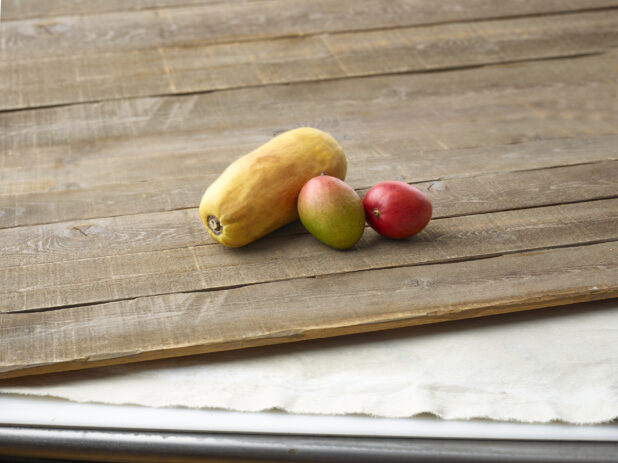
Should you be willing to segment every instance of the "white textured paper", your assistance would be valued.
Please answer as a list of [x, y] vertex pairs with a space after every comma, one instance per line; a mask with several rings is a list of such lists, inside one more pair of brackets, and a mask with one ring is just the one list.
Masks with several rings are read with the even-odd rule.
[[408, 417], [427, 412], [448, 419], [483, 418], [529, 422], [548, 422], [554, 420], [575, 423], [595, 423], [606, 422], [618, 417], [618, 301], [607, 301], [390, 331], [146, 363], [27, 378], [0, 383], [0, 392], [59, 397], [81, 402], [97, 402], [115, 404], [137, 404], [156, 407], [176, 406], [253, 411], [276, 409], [297, 413], [332, 414], [365, 414], [388, 417]]

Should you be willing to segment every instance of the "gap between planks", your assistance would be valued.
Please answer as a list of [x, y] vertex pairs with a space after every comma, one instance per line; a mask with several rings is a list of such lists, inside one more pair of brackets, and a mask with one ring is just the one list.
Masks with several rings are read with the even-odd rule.
[[282, 282], [216, 292], [174, 294], [51, 312], [7, 315], [0, 313], [0, 377], [4, 378], [202, 353], [318, 338], [512, 312], [608, 298], [618, 296], [618, 287], [615, 243], [600, 244], [495, 257], [478, 261], [399, 268]]
[[[81, 2], [76, 4], [74, 0], [65, 3], [64, 10], [62, 8], [62, 1], [36, 0], [32, 1], [24, 0], [5, 0], [5, 7], [2, 16], [2, 22], [9, 22], [29, 20], [47, 20], [60, 17], [66, 17], [94, 15], [113, 13], [176, 9], [205, 5], [218, 5], [227, 3], [226, 0], [189, 0], [180, 4], [173, 0], [169, 1], [162, 1], [140, 0], [139, 2], [122, 0], [120, 2], [107, 0], [87, 3]], [[53, 2], [56, 12], [52, 6], [51, 11], [41, 12], [41, 5], [48, 6]], [[29, 2], [31, 13], [21, 11], [28, 8]], [[15, 2], [20, 5], [17, 10], [13, 10]], [[83, 10], [76, 12], [79, 8], [84, 8]], [[246, 1], [257, 1], [255, 0], [243, 0]]]
[[166, 292], [97, 301], [46, 307], [16, 311], [0, 312], [0, 316], [50, 312], [83, 307], [89, 307], [111, 303], [136, 300], [145, 298], [167, 296], [178, 294], [188, 294], [217, 292], [269, 284], [319, 278], [326, 278], [334, 276], [342, 276], [360, 273], [392, 269], [397, 269], [469, 262], [508, 256], [526, 255], [545, 251], [593, 246], [601, 244], [618, 243], [618, 239], [612, 238], [581, 242], [564, 245], [551, 245], [514, 251], [497, 252], [488, 254], [467, 256], [445, 260], [439, 259], [425, 262], [394, 265], [389, 265], [330, 273], [322, 273], [318, 275], [311, 275], [276, 279], [247, 283], [243, 283], [211, 288]]
[[[200, 142], [193, 150], [194, 154], [202, 151], [212, 158], [212, 149], [227, 149], [240, 145], [252, 149], [283, 129], [307, 125], [331, 132], [339, 140], [369, 141], [382, 132], [386, 140], [402, 138], [402, 133], [417, 138], [427, 131], [432, 136], [421, 146], [412, 138], [410, 150], [445, 149], [435, 141], [436, 135], [447, 140], [449, 149], [513, 143], [530, 140], [530, 132], [538, 139], [615, 134], [615, 83], [611, 81], [618, 53], [606, 56], [589, 57], [577, 62], [561, 59], [550, 67], [537, 62], [431, 75], [394, 75], [329, 82], [314, 82], [289, 86], [263, 87], [187, 97], [176, 96], [105, 102], [95, 105], [82, 105], [0, 115], [0, 121], [8, 130], [1, 135], [3, 164], [27, 157], [24, 167], [31, 167], [45, 161], [72, 164], [94, 151], [109, 158], [141, 155], [167, 149], [164, 154], [187, 153], [186, 144]], [[476, 126], [516, 116], [510, 125], [485, 134], [486, 141], [469, 145], [467, 134], [456, 132], [454, 139], [448, 138], [454, 122], [462, 122], [462, 110], [476, 119], [467, 130], [473, 133]], [[529, 119], [525, 131], [505, 137], [511, 127]], [[277, 107], [259, 106], [259, 118], [255, 117], [256, 104], [266, 99], [278, 102]], [[405, 120], [412, 118], [423, 126], [423, 133], [418, 133]], [[503, 116], [497, 119], [483, 119], [487, 111]], [[109, 113], [116, 115], [113, 121], [106, 120], [104, 116]], [[353, 130], [362, 121], [364, 131]], [[483, 113], [475, 106], [489, 106]], [[437, 130], [448, 124], [449, 132]], [[561, 101], [566, 107], [556, 107], [556, 101]], [[146, 151], [135, 150], [146, 143]], [[281, 120], [282, 111], [286, 116], [284, 126]], [[553, 133], [557, 124], [563, 130]], [[595, 126], [587, 123], [592, 117]], [[329, 117], [323, 115], [327, 108]]]
[[88, 100], [53, 104], [44, 104], [37, 106], [4, 109], [0, 107], [0, 114], [7, 113], [16, 113], [96, 104], [115, 101], [125, 101], [155, 98], [168, 98], [194, 96], [230, 92], [247, 89], [257, 89], [267, 87], [285, 87], [296, 84], [308, 84], [316, 82], [324, 83], [377, 77], [400, 76], [423, 74], [445, 73], [463, 71], [516, 64], [520, 64], [560, 60], [574, 60], [605, 55], [612, 52], [612, 50], [605, 50], [585, 53], [579, 53], [533, 58], [528, 58], [498, 61], [482, 64], [476, 64], [417, 70], [380, 72], [354, 75], [346, 75], [338, 77], [328, 77], [316, 79], [298, 80], [287, 82], [261, 83], [201, 90], [183, 91], [176, 91], [175, 84], [171, 84], [171, 92], [156, 93], [130, 96], [122, 96]]
[[[540, 205], [487, 210], [483, 212], [468, 213], [449, 215], [444, 215], [437, 217], [433, 217], [431, 220], [448, 219], [500, 212], [512, 212], [533, 209], [555, 205], [572, 205], [584, 203], [592, 203], [596, 201], [600, 201], [618, 199], [618, 195], [609, 195], [579, 200], [566, 201]], [[204, 229], [203, 231], [203, 239], [207, 242], [167, 247], [159, 247], [142, 251], [134, 251], [125, 254], [128, 257], [138, 254], [149, 253], [153, 251], [171, 251], [189, 248], [193, 249], [208, 246], [221, 246], [212, 240]], [[25, 265], [41, 265], [53, 263], [60, 264], [70, 262], [77, 262], [94, 258], [107, 258], [122, 255], [119, 253], [113, 253], [111, 254], [98, 254], [84, 257], [60, 259], [24, 264], [4, 265], [0, 267], [0, 270], [7, 270], [13, 268], [23, 267]], [[278, 239], [285, 237], [299, 235], [308, 235], [307, 229], [301, 228], [300, 222], [293, 222], [285, 226], [260, 239], [265, 240]], [[105, 219], [126, 218], [138, 217], [143, 215], [147, 217], [155, 213], [145, 213], [126, 216], [119, 216], [105, 217]], [[92, 236], [86, 233], [77, 225], [69, 227], [87, 238], [91, 240]], [[194, 211], [194, 215], [198, 216], [198, 210], [194, 207], [179, 210], [187, 210]], [[370, 230], [369, 225], [365, 224], [365, 230]], [[178, 210], [166, 211], [169, 212], [176, 212]], [[53, 225], [61, 224], [63, 223], [53, 223]], [[67, 222], [69, 225], [75, 222]], [[84, 304], [75, 304], [78, 306]]]
[[[431, 199], [434, 210], [433, 219], [460, 217], [470, 215], [526, 209], [615, 198], [618, 184], [612, 181], [612, 172], [618, 172], [618, 162], [613, 160], [600, 160], [574, 164], [472, 174], [451, 175], [424, 180], [401, 180], [424, 191]], [[80, 243], [68, 244], [66, 235], [56, 234], [54, 230], [66, 229], [75, 230], [89, 240], [98, 238], [104, 229], [109, 232], [109, 221], [120, 222], [113, 234], [123, 234], [125, 226], [133, 231], [138, 223], [146, 223], [149, 230], [153, 228], [152, 217], [162, 214], [184, 212], [191, 213], [198, 220], [197, 205], [163, 211], [143, 212], [134, 214], [110, 215], [19, 226], [0, 228], [0, 242], [4, 243], [4, 262], [0, 264], [0, 269], [28, 264], [24, 254], [14, 256], [20, 261], [11, 266], [4, 263], [14, 261], [9, 253], [21, 239], [16, 236], [26, 233], [41, 237], [47, 241], [57, 239], [63, 242], [61, 249], [72, 249]], [[175, 229], [182, 225], [190, 236], [196, 235], [207, 241], [204, 245], [218, 244], [205, 233], [201, 224], [185, 221], [178, 222], [179, 217], [169, 218], [169, 226]], [[307, 233], [302, 227], [289, 225], [268, 235], [265, 239], [290, 234]], [[471, 198], [474, 206], [466, 209], [451, 202], [455, 196]], [[370, 187], [355, 188], [361, 199]], [[24, 248], [20, 251], [33, 255], [41, 256], [41, 252]], [[165, 247], [160, 249], [174, 249], [197, 244], [191, 240], [183, 246]], [[567, 186], [579, 179], [576, 194]], [[555, 170], [551, 178], [543, 178], [544, 171]], [[105, 239], [109, 246], [111, 236]], [[487, 181], [492, 187], [487, 189]], [[125, 246], [136, 245], [129, 242]], [[95, 231], [88, 232], [93, 226]], [[551, 189], [547, 188], [551, 181]]]
[[[583, 3], [581, 7], [570, 7], [573, 3], [568, 4], [566, 10], [563, 2], [547, 1], [543, 2], [548, 8], [541, 11], [528, 11], [525, 2], [518, 2], [513, 11], [507, 11], [504, 4], [496, 7], [495, 3], [476, 0], [467, 0], [460, 9], [452, 8], [431, 11], [429, 7], [436, 4], [431, 0], [421, 0], [411, 8], [409, 2], [395, 0], [387, 2], [383, 0], [360, 0], [343, 2], [357, 7], [337, 7], [331, 11], [326, 8], [326, 14], [319, 12], [316, 19], [306, 18], [316, 11], [314, 4], [307, 8], [307, 3], [302, 0], [286, 0], [282, 2], [275, 0], [268, 3], [276, 15], [281, 9], [292, 10], [296, 7], [300, 7], [301, 11], [285, 20], [279, 18], [267, 32], [242, 32], [235, 34], [234, 27], [248, 26], [240, 21], [235, 22], [219, 36], [197, 36], [190, 39], [176, 39], [161, 41], [162, 37], [152, 36], [153, 41], [145, 41], [144, 48], [166, 45], [175, 48], [187, 48], [199, 45], [215, 45], [240, 44], [258, 41], [303, 38], [325, 35], [388, 31], [420, 27], [432, 27], [456, 24], [466, 24], [487, 21], [501, 21], [543, 18], [547, 16], [561, 16], [612, 11], [618, 9], [618, 2], [601, 0], [593, 7], [594, 0]], [[190, 10], [188, 16], [192, 21], [211, 10], [211, 5], [189, 5], [185, 8], [174, 8], [174, 13], [180, 13], [182, 9]], [[107, 24], [101, 18], [101, 13], [78, 15], [85, 28], [89, 26], [88, 21], [92, 21], [95, 29], [100, 24]], [[142, 12], [149, 12], [149, 9], [140, 9], [117, 15], [120, 19], [127, 21], [127, 15], [134, 15], [136, 23], [144, 24], [150, 18], [143, 18]], [[372, 9], [366, 6], [381, 6], [384, 11], [385, 7], [398, 13], [387, 14], [382, 18], [376, 15], [367, 16]], [[164, 17], [174, 24], [181, 18], [165, 14], [169, 8], [154, 8], [157, 20]], [[258, 9], [259, 13], [268, 17], [270, 11], [262, 5], [255, 4], [248, 6]], [[231, 9], [238, 8], [243, 15], [247, 15], [247, 3], [239, 5], [232, 4]], [[209, 28], [202, 23], [198, 33], [210, 33]], [[330, 25], [330, 27], [313, 26], [312, 22], [319, 21]], [[31, 23], [42, 20], [38, 18], [13, 21]], [[71, 15], [63, 15], [55, 20], [57, 21], [73, 19]], [[190, 32], [195, 28], [195, 24], [181, 25]], [[103, 16], [114, 16], [118, 11], [103, 12]], [[302, 23], [293, 29], [286, 30], [293, 22]], [[367, 24], [362, 27], [355, 27], [359, 22]], [[54, 40], [53, 31], [46, 31], [47, 35], [51, 34]], [[397, 7], [403, 7], [405, 11], [397, 11]], [[89, 44], [83, 39], [79, 45]], [[271, 32], [282, 27], [280, 32]], [[110, 46], [116, 46], [115, 42], [111, 41]], [[462, 0], [454, 0], [455, 5]], [[152, 27], [162, 25], [153, 23]], [[474, 11], [470, 17], [468, 11]], [[131, 47], [139, 47], [135, 43]], [[334, 6], [338, 2], [331, 2]], [[217, 10], [221, 9], [218, 3]]]
[[[106, 258], [124, 255], [128, 257], [140, 254], [150, 253], [154, 251], [168, 251], [179, 250], [188, 248], [195, 249], [207, 246], [220, 246], [220, 244], [214, 241], [207, 233], [205, 229], [200, 227], [201, 236], [200, 243], [188, 243], [183, 245], [155, 247], [145, 250], [122, 253], [100, 254], [93, 253], [82, 257], [76, 257], [38, 262], [28, 262], [10, 265], [0, 265], [0, 270], [7, 270], [32, 265], [42, 265], [54, 263], [58, 264], [70, 262], [77, 262], [94, 258]], [[505, 212], [514, 212], [555, 206], [572, 205], [618, 199], [618, 194], [589, 197], [584, 199], [574, 200], [569, 200], [515, 207], [508, 207], [497, 209], [488, 208], [481, 211], [455, 214], [444, 214], [432, 216], [432, 221], [443, 219], [447, 219]], [[297, 220], [280, 228], [259, 239], [262, 240], [269, 240], [298, 235], [308, 235], [309, 233]], [[79, 224], [80, 221], [69, 221], [45, 225], [65, 225], [72, 230], [76, 231], [87, 239], [93, 239], [96, 235], [86, 233], [83, 229], [88, 230], [97, 224]], [[133, 219], [137, 222], [142, 216], [147, 219], [154, 214], [162, 214], [161, 212], [106, 217], [102, 220], [113, 219]], [[195, 217], [199, 216], [197, 207], [176, 210], [163, 212], [163, 214], [184, 211], [191, 211]], [[36, 225], [32, 226], [18, 227], [27, 229], [40, 227]], [[365, 223], [365, 230], [369, 230], [370, 226]], [[123, 230], [117, 230], [120, 234]]]
[[[321, 41], [309, 37], [293, 40], [294, 47], [278, 45], [271, 41], [256, 42], [246, 50], [239, 44], [233, 46], [215, 45], [198, 47], [191, 51], [162, 46], [144, 51], [139, 61], [129, 52], [107, 53], [94, 58], [91, 54], [70, 56], [70, 62], [64, 63], [66, 56], [52, 57], [49, 63], [6, 60], [7, 87], [6, 100], [2, 102], [2, 110], [6, 111], [30, 108], [44, 108], [79, 103], [89, 103], [139, 97], [197, 94], [228, 89], [251, 88], [269, 85], [335, 80], [356, 77], [468, 69], [491, 64], [510, 64], [538, 59], [591, 56], [615, 48], [618, 39], [611, 33], [617, 29], [612, 16], [595, 14], [590, 18], [577, 18], [576, 22], [560, 21], [560, 28], [547, 28], [546, 24], [523, 25], [511, 19], [503, 28], [490, 22], [479, 22], [474, 30], [453, 27], [438, 36], [432, 28], [405, 31], [385, 31], [378, 37], [375, 32], [359, 33], [347, 32], [329, 45], [329, 35], [321, 35]], [[37, 67], [44, 66], [51, 75], [55, 75], [54, 81], [41, 92], [39, 86], [19, 78], [20, 71], [38, 75]], [[117, 76], [116, 66], [122, 66], [123, 86], [103, 87], [97, 84], [102, 76]], [[66, 75], [66, 68], [82, 68], [79, 82], [75, 83], [73, 74]], [[567, 50], [563, 45], [567, 37], [574, 34], [580, 39]], [[293, 51], [302, 46], [302, 53]], [[466, 40], [461, 40], [461, 34], [467, 35]], [[273, 61], [272, 54], [279, 57]]]
[[[380, 177], [372, 177], [373, 183], [383, 180], [394, 179], [415, 184], [428, 193], [436, 203], [438, 215], [462, 215], [461, 208], [447, 212], [443, 210], [443, 201], [451, 195], [449, 187], [474, 198], [474, 203], [467, 206], [466, 213], [478, 213], [490, 209], [497, 210], [608, 197], [616, 190], [616, 185], [611, 183], [611, 173], [616, 170], [616, 162], [612, 157], [616, 136], [593, 139], [560, 139], [494, 147], [463, 150], [464, 155], [456, 151], [445, 152], [446, 158], [430, 152], [422, 156], [430, 163], [450, 166], [436, 169], [422, 167], [425, 162], [417, 158], [409, 168], [399, 168], [400, 160], [391, 161], [396, 171], [381, 172]], [[151, 213], [185, 210], [197, 207], [198, 202], [209, 180], [214, 180], [219, 173], [194, 177], [172, 177], [138, 185], [144, 186], [137, 190], [129, 184], [93, 186], [85, 191], [45, 192], [30, 195], [0, 196], [0, 209], [9, 221], [1, 223], [0, 233], [4, 230], [81, 220], [131, 216], [135, 208]], [[123, 189], [130, 190], [138, 196], [131, 204], [132, 209], [113, 207], [107, 208], [98, 214], [90, 207], [78, 209], [75, 202], [98, 193], [102, 200], [115, 202], [113, 192], [119, 189], [116, 196], [120, 199], [127, 196]], [[172, 191], [181, 184], [184, 194], [173, 202], [158, 203], [152, 194], [140, 199], [140, 195], [151, 190]], [[586, 185], [591, 191], [558, 187], [566, 182], [583, 181], [577, 177], [578, 173], [596, 180], [596, 185]], [[30, 214], [30, 219], [16, 225], [10, 225], [10, 208], [15, 201], [22, 210], [21, 215]], [[490, 192], [484, 192], [483, 180], [495, 182], [499, 177], [503, 183]], [[520, 190], [523, 185], [545, 192], [544, 197]], [[62, 213], [62, 200], [68, 194], [71, 206], [66, 213]], [[535, 178], [547, 176], [544, 171], [554, 169], [555, 178], [543, 180]], [[513, 159], [512, 152], [523, 151], [527, 153], [526, 157]], [[560, 157], [556, 159], [545, 154], [560, 150]], [[466, 159], [465, 163], [449, 162], [450, 157]], [[477, 207], [480, 200], [493, 206]], [[519, 202], [508, 202], [509, 195], [517, 198]], [[582, 162], [591, 153], [597, 158]], [[551, 182], [557, 183], [551, 191], [546, 186]], [[471, 188], [465, 188], [465, 184], [476, 185], [476, 192]], [[352, 178], [351, 186], [358, 185], [358, 179]], [[446, 191], [430, 191], [440, 186]], [[363, 163], [365, 169], [371, 170], [371, 165]], [[366, 188], [356, 188], [361, 195]], [[507, 163], [494, 161], [506, 158]], [[49, 202], [47, 209], [40, 207]], [[444, 186], [438, 182], [450, 182]], [[514, 179], [524, 183], [515, 184]], [[46, 220], [37, 222], [38, 217]], [[486, 159], [494, 159], [491, 164]], [[478, 165], [483, 160], [483, 166]]]
[[[152, 0], [136, 2], [116, 1], [97, 2], [93, 4], [83, 3], [76, 4], [73, 0], [67, 3], [63, 11], [62, 6], [62, 1], [57, 0], [53, 1], [56, 12], [44, 12], [41, 16], [42, 6], [49, 6], [49, 0], [5, 0], [5, 6], [2, 16], [2, 22], [8, 22], [34, 20], [43, 20], [60, 17], [87, 16], [96, 16], [104, 14], [124, 13], [155, 10], [163, 13], [168, 10], [206, 8], [228, 4], [225, 0], [191, 0], [179, 3], [173, 1], [152, 1]], [[570, 2], [565, 5], [571, 9], [565, 10], [558, 9], [565, 6], [563, 2], [559, 2], [556, 10], [551, 9], [534, 12], [511, 12], [505, 17], [537, 16], [551, 14], [555, 11], [560, 12], [580, 12], [614, 8], [617, 4], [612, 1], [589, 1], [585, 2]], [[21, 13], [11, 10], [17, 1], [20, 6], [18, 10], [22, 10], [24, 5], [31, 4], [32, 13]], [[495, 15], [497, 16], [479, 16], [479, 18], [500, 19], [506, 16]], [[469, 4], [469, 8], [479, 10], [478, 5]], [[401, 2], [381, 2], [393, 5]], [[556, 2], [543, 2], [550, 5]], [[85, 8], [80, 11], [75, 12], [80, 8]], [[34, 11], [40, 16], [34, 16]], [[363, 4], [368, 2], [354, 2]], [[475, 20], [473, 18], [461, 20]], [[449, 21], [457, 21], [456, 18]]]
[[[369, 228], [355, 248], [347, 252], [335, 252], [308, 235], [288, 235], [275, 240], [261, 240], [241, 249], [207, 246], [119, 255], [110, 258], [96, 257], [74, 261], [39, 264], [0, 270], [3, 276], [0, 284], [3, 310], [18, 312], [45, 307], [70, 305], [156, 294], [193, 291], [199, 289], [214, 289], [242, 284], [341, 273], [357, 270], [476, 259], [480, 256], [489, 256], [571, 245], [612, 241], [618, 238], [617, 200], [601, 200], [588, 202], [454, 218], [437, 219], [431, 222], [427, 229], [412, 239], [400, 241], [385, 240]], [[27, 281], [29, 286], [16, 291], [15, 287]], [[106, 275], [105, 268], [113, 269], [111, 279]]]

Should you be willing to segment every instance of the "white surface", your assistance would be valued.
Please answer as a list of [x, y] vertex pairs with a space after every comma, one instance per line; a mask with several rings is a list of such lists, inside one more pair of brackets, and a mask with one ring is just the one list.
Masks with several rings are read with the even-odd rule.
[[544, 425], [474, 421], [446, 421], [434, 418], [393, 419], [356, 416], [331, 416], [297, 415], [275, 412], [249, 413], [211, 410], [200, 410], [73, 403], [55, 399], [48, 399], [3, 395], [0, 399], [0, 424], [17, 425], [60, 426], [76, 428], [113, 428], [146, 430], [205, 431], [247, 433], [298, 434], [397, 437], [551, 440], [618, 441], [618, 425], [577, 426], [561, 424]]
[[50, 376], [33, 377], [0, 383], [0, 392], [65, 398], [80, 402], [101, 402], [113, 404], [136, 404], [154, 407], [180, 407], [222, 409], [253, 412], [276, 409], [296, 414], [318, 414], [333, 415], [360, 414], [387, 417], [409, 417], [428, 412], [451, 421], [485, 417], [497, 421], [592, 423], [608, 422], [618, 416], [618, 301], [608, 302], [563, 307], [393, 331], [276, 346], [141, 364], [135, 364]]

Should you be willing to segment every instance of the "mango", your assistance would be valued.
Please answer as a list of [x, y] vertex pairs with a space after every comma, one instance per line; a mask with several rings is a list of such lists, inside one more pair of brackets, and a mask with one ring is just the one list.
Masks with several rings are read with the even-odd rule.
[[322, 172], [343, 180], [347, 170], [347, 162], [343, 150], [332, 136], [315, 128], [303, 127], [282, 133], [256, 149], [233, 162], [222, 173], [206, 190], [200, 202], [199, 214], [209, 234], [218, 242], [229, 247], [239, 247], [250, 243], [286, 224], [298, 219], [297, 203], [298, 195], [305, 183]]
[[422, 231], [430, 221], [432, 216], [432, 204], [425, 194], [416, 187], [400, 181], [385, 181], [375, 185], [369, 189], [363, 200], [367, 221], [372, 228], [382, 235], [394, 239], [403, 239], [408, 238]]
[[298, 197], [298, 211], [301, 222], [309, 232], [325, 244], [331, 247], [342, 250], [352, 247], [359, 241], [363, 234], [365, 225], [365, 213], [362, 201], [358, 194], [348, 185], [340, 179], [326, 175], [321, 175], [310, 180], [304, 185]]

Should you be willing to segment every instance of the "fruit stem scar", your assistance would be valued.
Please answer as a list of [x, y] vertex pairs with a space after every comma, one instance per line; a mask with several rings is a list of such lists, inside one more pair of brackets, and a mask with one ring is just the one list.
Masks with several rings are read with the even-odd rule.
[[378, 210], [377, 208], [373, 210], [373, 214], [374, 214], [376, 218], [379, 218], [380, 214], [379, 208]]
[[222, 231], [223, 228], [217, 217], [210, 215], [207, 218], [207, 222], [208, 226], [212, 232], [216, 235], [220, 235]]

